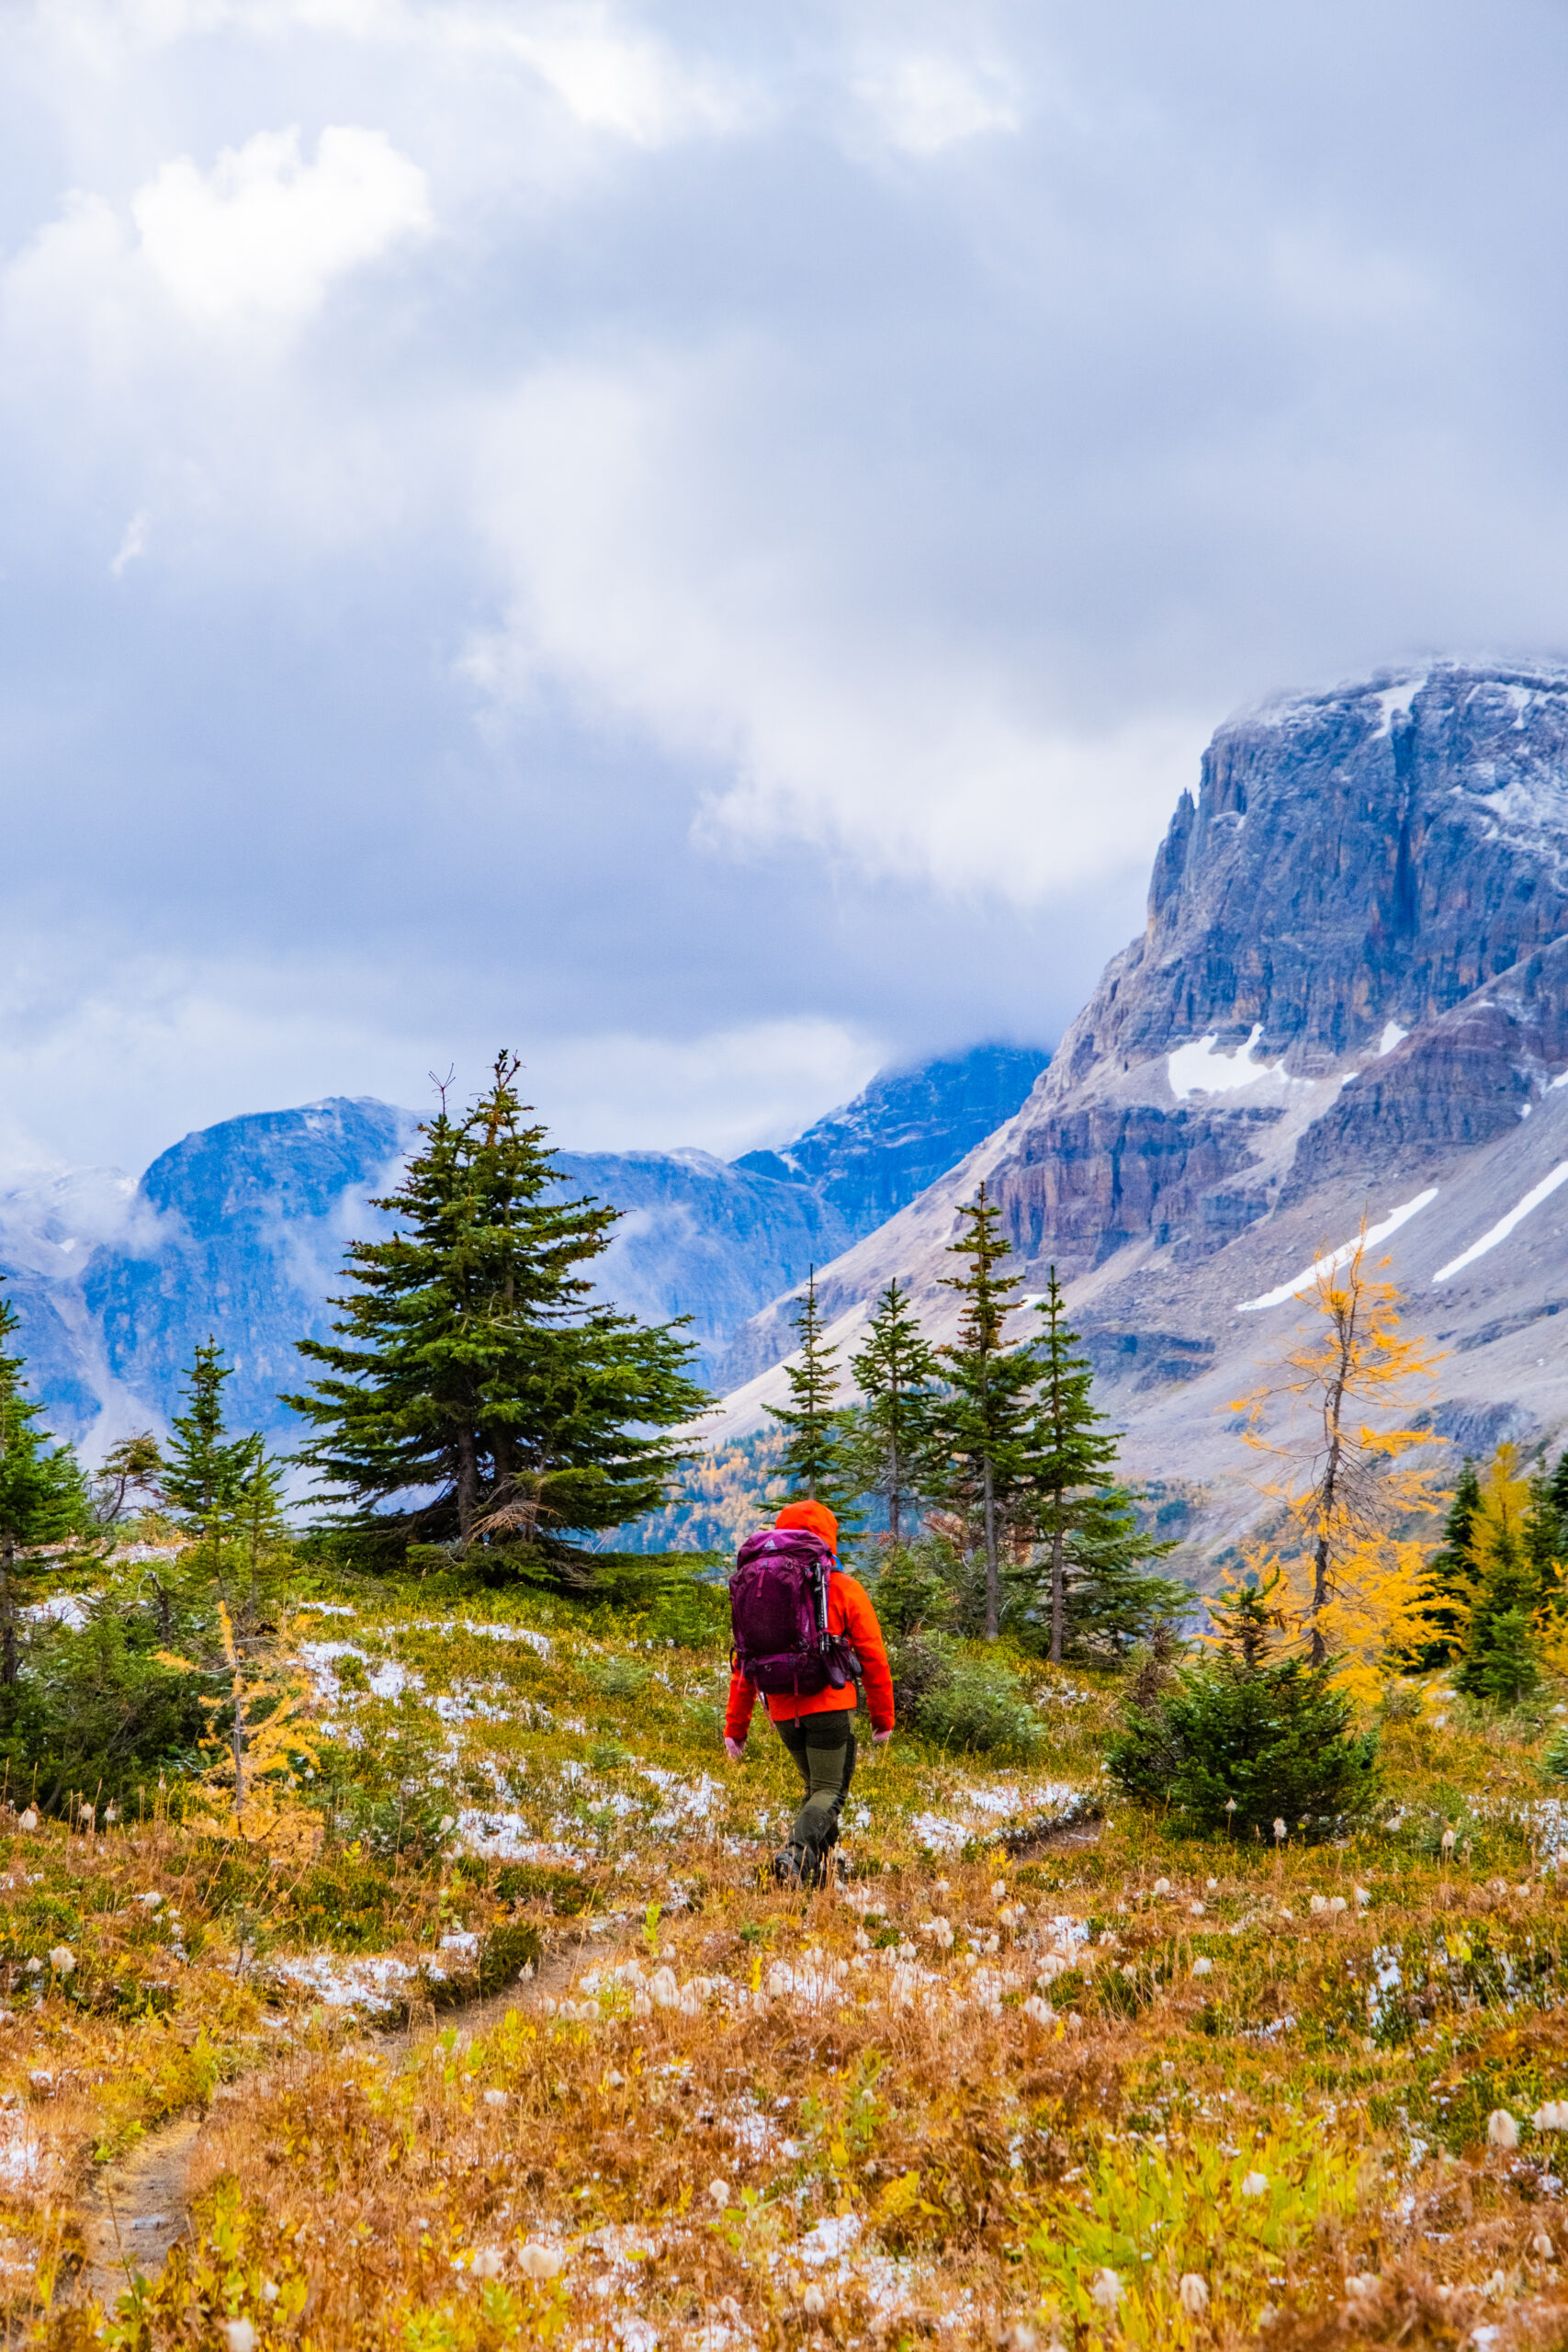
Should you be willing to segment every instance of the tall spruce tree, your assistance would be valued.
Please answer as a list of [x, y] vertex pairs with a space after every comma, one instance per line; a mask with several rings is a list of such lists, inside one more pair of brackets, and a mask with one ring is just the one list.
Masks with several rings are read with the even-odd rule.
[[890, 1543], [897, 1549], [905, 1540], [905, 1518], [928, 1483], [931, 1421], [940, 1366], [897, 1278], [881, 1293], [862, 1349], [850, 1361], [863, 1402], [853, 1423], [853, 1451], [863, 1490], [881, 1497], [887, 1506]]
[[1524, 1548], [1536, 1576], [1540, 1604], [1561, 1610], [1564, 1598], [1562, 1576], [1564, 1555], [1568, 1550], [1568, 1527], [1555, 1496], [1552, 1484], [1543, 1460], [1539, 1462], [1529, 1480], [1529, 1499], [1524, 1521]]
[[210, 1334], [208, 1342], [196, 1345], [192, 1364], [184, 1376], [185, 1411], [173, 1417], [173, 1435], [162, 1470], [163, 1498], [210, 1550], [216, 1566], [224, 1531], [234, 1516], [242, 1482], [254, 1441], [251, 1435], [233, 1436], [226, 1426], [222, 1387], [232, 1375], [232, 1367], [223, 1362], [223, 1350]]
[[377, 1203], [399, 1220], [391, 1239], [351, 1246], [335, 1341], [302, 1341], [299, 1352], [325, 1374], [287, 1402], [314, 1425], [297, 1458], [346, 1503], [350, 1522], [397, 1536], [488, 1543], [617, 1526], [659, 1505], [682, 1454], [669, 1435], [709, 1401], [688, 1374], [693, 1350], [677, 1324], [652, 1326], [592, 1302], [586, 1270], [607, 1249], [619, 1212], [588, 1198], [563, 1198], [542, 1125], [532, 1124], [515, 1085], [517, 1057], [500, 1055], [486, 1091], [466, 1113], [432, 1117], [397, 1192]]
[[985, 1555], [987, 1640], [998, 1638], [1001, 1613], [1000, 1537], [1010, 1514], [1029, 1486], [1034, 1393], [1043, 1368], [1032, 1344], [1007, 1346], [1004, 1329], [1022, 1278], [1001, 1271], [1011, 1252], [999, 1229], [1000, 1211], [982, 1182], [976, 1198], [958, 1212], [964, 1228], [950, 1250], [965, 1262], [965, 1271], [946, 1282], [963, 1302], [957, 1340], [939, 1350], [949, 1386], [933, 1417], [933, 1434], [943, 1464], [944, 1498], [980, 1516]]
[[1543, 1598], [1541, 1572], [1530, 1556], [1527, 1534], [1532, 1491], [1512, 1443], [1501, 1444], [1481, 1482], [1479, 1502], [1470, 1529], [1475, 1587], [1453, 1682], [1468, 1695], [1511, 1706], [1534, 1688], [1539, 1676], [1530, 1630], [1533, 1617]]
[[791, 1405], [765, 1408], [786, 1433], [778, 1472], [789, 1481], [789, 1494], [819, 1501], [832, 1510], [839, 1521], [841, 1542], [855, 1533], [859, 1523], [855, 1505], [862, 1488], [853, 1461], [852, 1411], [838, 1401], [837, 1349], [827, 1342], [816, 1293], [814, 1266], [795, 1313], [797, 1347], [784, 1367]]
[[1445, 1516], [1442, 1543], [1427, 1565], [1425, 1612], [1428, 1632], [1411, 1655], [1416, 1668], [1427, 1670], [1447, 1667], [1460, 1657], [1474, 1594], [1473, 1524], [1482, 1501], [1481, 1485], [1473, 1460], [1465, 1456]]
[[42, 1407], [28, 1396], [24, 1359], [6, 1347], [18, 1328], [18, 1319], [8, 1301], [0, 1300], [0, 1685], [15, 1685], [19, 1670], [17, 1623], [17, 1566], [18, 1551], [55, 1542], [85, 1529], [89, 1513], [85, 1483], [71, 1448], [54, 1443], [40, 1421]]
[[1123, 1651], [1152, 1632], [1155, 1623], [1178, 1614], [1190, 1598], [1184, 1586], [1145, 1571], [1144, 1564], [1165, 1556], [1176, 1545], [1145, 1535], [1137, 1524], [1134, 1496], [1115, 1479], [1119, 1441], [1092, 1400], [1092, 1366], [1079, 1351], [1079, 1335], [1070, 1329], [1055, 1266], [1050, 1266], [1046, 1295], [1038, 1305], [1043, 1331], [1035, 1344], [1040, 1371], [1029, 1450], [1036, 1532], [1046, 1549], [1048, 1579], [1043, 1600], [1048, 1621], [1051, 1661], [1061, 1664], [1065, 1647], [1089, 1645]]

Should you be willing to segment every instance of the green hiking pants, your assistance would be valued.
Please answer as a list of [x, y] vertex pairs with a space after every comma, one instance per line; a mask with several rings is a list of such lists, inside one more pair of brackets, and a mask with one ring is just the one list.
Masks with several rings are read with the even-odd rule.
[[853, 1775], [857, 1751], [854, 1727], [855, 1709], [840, 1708], [813, 1713], [774, 1725], [802, 1776], [806, 1793], [792, 1827], [791, 1843], [820, 1856], [838, 1841], [840, 1815]]

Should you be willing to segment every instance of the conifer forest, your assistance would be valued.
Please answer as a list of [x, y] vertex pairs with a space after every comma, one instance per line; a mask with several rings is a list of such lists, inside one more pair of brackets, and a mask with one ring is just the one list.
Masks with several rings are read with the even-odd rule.
[[[1557, 1877], [1568, 1770], [1568, 1460], [1449, 1460], [1418, 1410], [1427, 1351], [1366, 1248], [1320, 1273], [1286, 1354], [1235, 1411], [1236, 1468], [1259, 1507], [1200, 1596], [1120, 1454], [1057, 1282], [1026, 1301], [985, 1187], [962, 1212], [950, 1254], [956, 1336], [933, 1345], [897, 1280], [841, 1364], [807, 1281], [784, 1404], [755, 1442], [705, 1453], [686, 1337], [592, 1304], [585, 1277], [615, 1213], [552, 1190], [549, 1147], [503, 1057], [477, 1102], [430, 1118], [392, 1198], [393, 1237], [347, 1249], [333, 1341], [304, 1344], [291, 1458], [228, 1422], [228, 1335], [197, 1347], [169, 1442], [131, 1435], [90, 1476], [45, 1427], [6, 1309], [0, 1366], [1, 2278], [11, 2337], [62, 2347], [449, 2347], [998, 2344], [1015, 2347], [1480, 2342], [1562, 2340], [1557, 2153], [1568, 2124], [1568, 1909]], [[757, 1731], [738, 1765], [723, 1750], [732, 1545], [789, 1497], [826, 1502], [884, 1626], [897, 1702], [893, 1742], [863, 1752], [825, 1884], [781, 1884], [770, 1867], [796, 1801], [783, 1746]], [[627, 1531], [683, 1502], [717, 1538], [707, 1549], [633, 1550]]]

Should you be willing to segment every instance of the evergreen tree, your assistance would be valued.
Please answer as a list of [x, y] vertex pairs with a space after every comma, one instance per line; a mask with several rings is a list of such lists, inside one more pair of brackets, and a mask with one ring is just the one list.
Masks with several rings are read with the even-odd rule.
[[163, 1464], [161, 1449], [152, 1432], [144, 1431], [118, 1442], [107, 1453], [90, 1490], [93, 1514], [100, 1528], [113, 1528], [124, 1514], [131, 1493], [140, 1490], [150, 1497], [159, 1493]]
[[334, 1341], [301, 1341], [299, 1353], [324, 1372], [307, 1393], [284, 1399], [315, 1427], [297, 1458], [348, 1503], [351, 1521], [367, 1530], [471, 1543], [619, 1525], [659, 1505], [682, 1455], [666, 1433], [692, 1419], [708, 1401], [687, 1374], [692, 1351], [676, 1324], [650, 1327], [592, 1301], [586, 1268], [606, 1250], [619, 1212], [584, 1198], [562, 1198], [542, 1125], [529, 1123], [515, 1085], [516, 1057], [501, 1055], [485, 1094], [459, 1117], [442, 1110], [420, 1130], [423, 1139], [395, 1193], [376, 1203], [399, 1219], [390, 1239], [351, 1246]]
[[1568, 1531], [1543, 1460], [1539, 1462], [1529, 1482], [1529, 1499], [1524, 1521], [1524, 1547], [1536, 1576], [1539, 1604], [1560, 1609], [1563, 1601], [1562, 1562], [1568, 1544]]
[[959, 1211], [965, 1228], [950, 1250], [967, 1263], [965, 1272], [945, 1283], [960, 1295], [962, 1310], [957, 1340], [940, 1349], [950, 1388], [933, 1416], [933, 1434], [945, 1466], [943, 1498], [981, 1514], [986, 1571], [985, 1638], [993, 1642], [999, 1634], [1001, 1599], [999, 1544], [1004, 1521], [1030, 1484], [1031, 1436], [1034, 1393], [1042, 1368], [1032, 1345], [1007, 1347], [1003, 1332], [1022, 1277], [1000, 1272], [1010, 1252], [998, 1229], [1000, 1212], [982, 1182], [977, 1198]]
[[19, 1672], [16, 1621], [17, 1551], [56, 1542], [85, 1528], [89, 1514], [85, 1485], [71, 1448], [54, 1443], [40, 1424], [41, 1406], [27, 1396], [24, 1359], [6, 1349], [19, 1325], [10, 1303], [0, 1299], [0, 1685], [15, 1685]]
[[1132, 1797], [1171, 1811], [1182, 1826], [1202, 1833], [1259, 1834], [1269, 1840], [1276, 1817], [1318, 1838], [1366, 1808], [1377, 1788], [1376, 1741], [1352, 1732], [1352, 1699], [1330, 1681], [1331, 1661], [1311, 1666], [1301, 1657], [1271, 1657], [1284, 1619], [1273, 1603], [1278, 1576], [1211, 1604], [1218, 1636], [1214, 1653], [1141, 1704], [1133, 1697], [1106, 1754], [1109, 1775]]
[[1092, 1366], [1077, 1350], [1080, 1336], [1067, 1326], [1064, 1296], [1053, 1264], [1040, 1311], [1045, 1329], [1035, 1348], [1041, 1371], [1030, 1442], [1029, 1483], [1034, 1498], [1035, 1530], [1047, 1549], [1048, 1583], [1040, 1600], [1048, 1619], [1051, 1661], [1060, 1665], [1066, 1646], [1126, 1650], [1149, 1636], [1156, 1623], [1178, 1614], [1190, 1598], [1185, 1587], [1143, 1571], [1143, 1563], [1166, 1556], [1176, 1544], [1145, 1536], [1138, 1527], [1133, 1494], [1114, 1481], [1119, 1442], [1092, 1401]]
[[1444, 1521], [1443, 1543], [1428, 1562], [1426, 1614], [1431, 1634], [1413, 1652], [1413, 1664], [1419, 1669], [1429, 1670], [1450, 1666], [1461, 1653], [1464, 1631], [1474, 1598], [1473, 1521], [1481, 1505], [1481, 1485], [1472, 1458], [1467, 1456], [1463, 1461]]
[[853, 1452], [862, 1491], [876, 1494], [887, 1502], [890, 1544], [897, 1550], [905, 1540], [905, 1516], [916, 1506], [927, 1471], [933, 1393], [940, 1366], [908, 1303], [908, 1295], [895, 1278], [880, 1295], [862, 1349], [850, 1363], [863, 1401], [853, 1424]]
[[1552, 1498], [1565, 1526], [1568, 1526], [1568, 1448], [1560, 1456], [1558, 1463], [1550, 1478], [1550, 1487]]
[[197, 1344], [191, 1367], [184, 1376], [185, 1412], [173, 1417], [174, 1434], [163, 1470], [162, 1491], [166, 1502], [213, 1553], [215, 1566], [225, 1526], [232, 1519], [253, 1438], [231, 1436], [226, 1426], [222, 1390], [233, 1369], [223, 1362], [223, 1351], [210, 1335], [208, 1342]]
[[840, 1541], [852, 1536], [858, 1523], [853, 1507], [860, 1488], [854, 1464], [851, 1409], [838, 1403], [837, 1349], [826, 1342], [817, 1298], [814, 1266], [794, 1316], [798, 1347], [784, 1367], [792, 1403], [787, 1408], [766, 1407], [766, 1410], [784, 1428], [785, 1439], [779, 1468], [789, 1483], [788, 1495], [819, 1501], [833, 1511], [840, 1523]]
[[[1463, 1634], [1461, 1661], [1453, 1678], [1456, 1687], [1472, 1697], [1510, 1704], [1534, 1686], [1536, 1672], [1529, 1626], [1542, 1598], [1540, 1573], [1529, 1555], [1526, 1532], [1532, 1494], [1512, 1443], [1500, 1445], [1484, 1476], [1470, 1532], [1474, 1571], [1474, 1595]], [[1530, 1661], [1527, 1677], [1522, 1656], [1528, 1648]]]
[[257, 1607], [260, 1566], [268, 1549], [281, 1542], [288, 1532], [282, 1459], [268, 1453], [259, 1432], [251, 1438], [235, 1492], [234, 1520], [236, 1535], [244, 1548], [249, 1573], [252, 1614]]

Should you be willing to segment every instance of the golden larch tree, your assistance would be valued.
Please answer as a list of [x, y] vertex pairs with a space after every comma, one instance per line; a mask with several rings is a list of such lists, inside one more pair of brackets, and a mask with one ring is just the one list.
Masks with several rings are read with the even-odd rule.
[[1394, 1532], [1414, 1513], [1430, 1509], [1436, 1498], [1432, 1468], [1409, 1457], [1443, 1441], [1431, 1430], [1404, 1425], [1440, 1359], [1427, 1340], [1401, 1334], [1398, 1288], [1365, 1264], [1365, 1217], [1360, 1235], [1343, 1262], [1322, 1259], [1310, 1294], [1314, 1318], [1300, 1329], [1261, 1386], [1230, 1408], [1247, 1415], [1246, 1442], [1278, 1466], [1262, 1491], [1283, 1508], [1292, 1532], [1265, 1565], [1281, 1567], [1292, 1611], [1315, 1667], [1337, 1657], [1339, 1675], [1364, 1702], [1377, 1697], [1392, 1658], [1420, 1642], [1425, 1622], [1428, 1544]]

